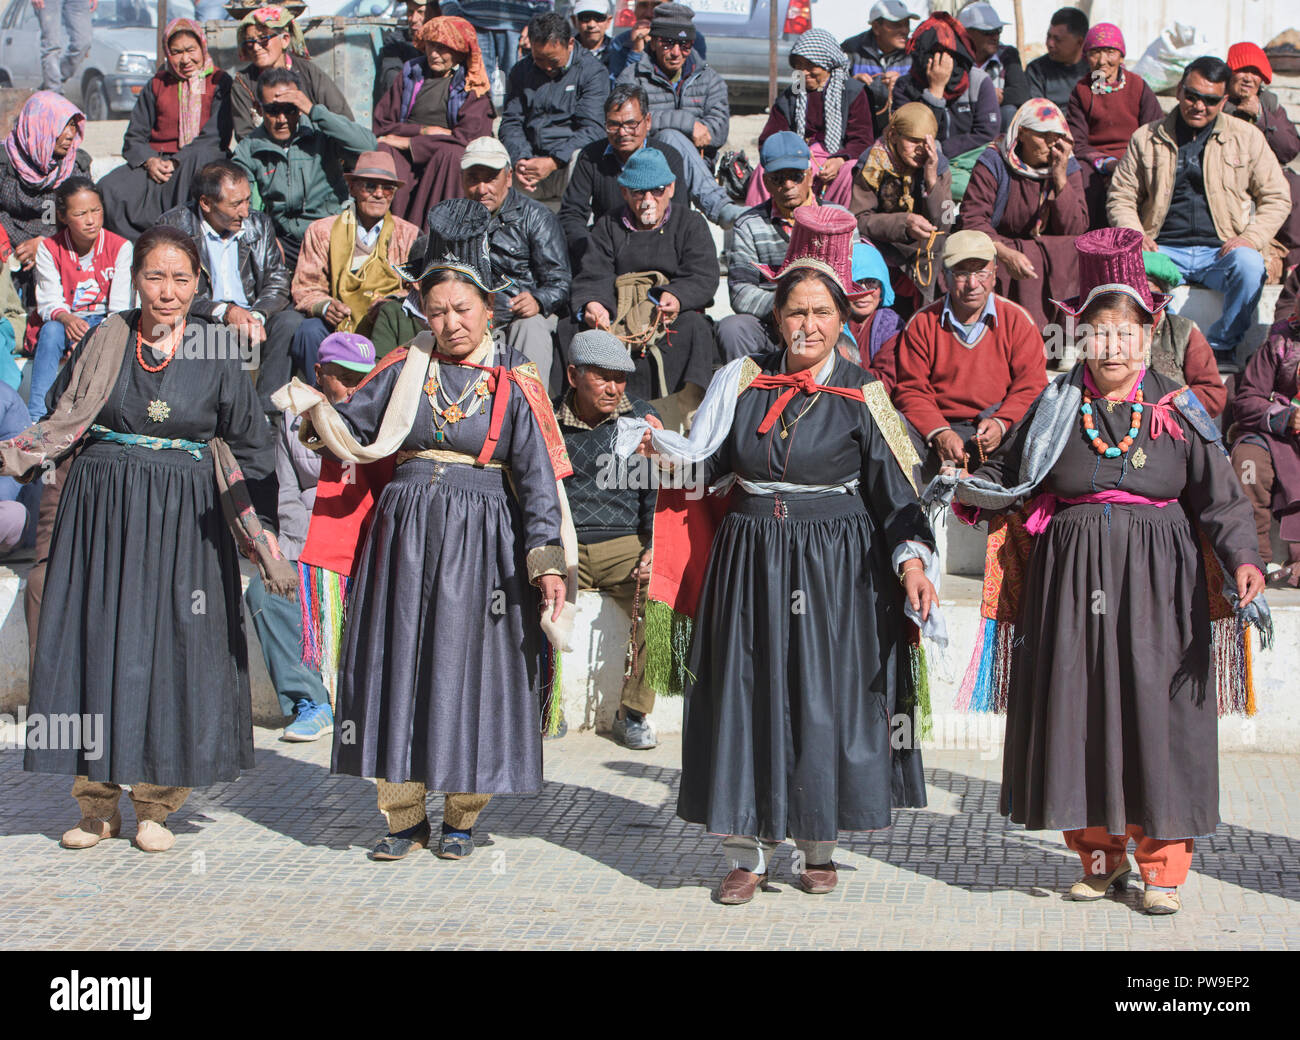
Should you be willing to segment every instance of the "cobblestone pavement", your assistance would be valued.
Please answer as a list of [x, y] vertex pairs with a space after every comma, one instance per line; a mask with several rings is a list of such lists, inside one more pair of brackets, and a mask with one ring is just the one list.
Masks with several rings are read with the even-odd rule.
[[[715, 841], [673, 816], [681, 741], [670, 737], [654, 752], [630, 752], [602, 737], [582, 732], [546, 745], [548, 783], [539, 796], [500, 798], [488, 806], [475, 833], [482, 847], [466, 862], [442, 862], [425, 850], [396, 863], [371, 863], [364, 854], [383, 829], [370, 782], [328, 775], [328, 743], [282, 745], [275, 730], [258, 729], [257, 767], [238, 782], [198, 791], [171, 821], [179, 839], [169, 854], [147, 855], [128, 843], [136, 825], [125, 797], [123, 837], [77, 853], [57, 847], [58, 836], [78, 818], [67, 778], [25, 774], [18, 750], [0, 751], [0, 930], [7, 948], [226, 949], [271, 948], [798, 948], [814, 938], [818, 948], [1300, 948], [1300, 757], [1245, 753], [1222, 756], [1222, 824], [1211, 840], [1199, 843], [1181, 915], [1153, 919], [1138, 912], [1139, 892], [1085, 906], [1060, 898], [1079, 870], [1055, 833], [1030, 833], [1008, 826], [997, 813], [999, 759], [955, 751], [928, 753], [929, 809], [899, 812], [892, 831], [853, 834], [837, 851], [841, 884], [830, 896], [808, 896], [791, 884], [788, 844], [775, 865], [776, 888], [743, 907], [721, 907], [710, 898], [722, 866]], [[431, 819], [440, 818], [440, 799], [430, 799]]]

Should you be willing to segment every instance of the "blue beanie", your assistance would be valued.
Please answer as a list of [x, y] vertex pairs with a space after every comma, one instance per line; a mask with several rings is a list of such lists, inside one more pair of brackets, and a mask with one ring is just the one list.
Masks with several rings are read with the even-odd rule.
[[895, 298], [888, 269], [880, 252], [872, 244], [859, 242], [852, 247], [851, 274], [854, 282], [860, 284], [868, 279], [873, 279], [881, 283], [881, 296], [880, 307], [891, 307]]
[[617, 180], [620, 185], [631, 190], [645, 190], [674, 184], [675, 178], [663, 153], [653, 147], [642, 147], [629, 158]]

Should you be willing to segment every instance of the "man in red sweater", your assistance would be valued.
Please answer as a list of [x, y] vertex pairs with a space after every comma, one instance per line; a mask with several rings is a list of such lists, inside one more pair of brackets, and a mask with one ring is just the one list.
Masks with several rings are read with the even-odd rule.
[[930, 478], [944, 462], [968, 463], [972, 470], [1002, 443], [1011, 427], [1020, 420], [1047, 382], [1044, 340], [1026, 310], [992, 291], [996, 276], [996, 254], [992, 240], [982, 232], [966, 230], [951, 235], [943, 259], [951, 289], [945, 296], [914, 314], [900, 337], [897, 350], [897, 380], [892, 399], [905, 418], [923, 461], [923, 477]]

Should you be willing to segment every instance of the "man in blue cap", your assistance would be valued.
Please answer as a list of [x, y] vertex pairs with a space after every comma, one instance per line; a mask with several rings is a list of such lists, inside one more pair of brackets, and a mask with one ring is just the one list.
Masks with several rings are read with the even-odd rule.
[[674, 204], [675, 178], [662, 151], [646, 148], [630, 157], [618, 178], [625, 206], [600, 218], [592, 229], [589, 246], [572, 284], [571, 307], [573, 318], [561, 332], [561, 344], [567, 361], [570, 340], [579, 328], [608, 329], [631, 344], [636, 370], [629, 376], [628, 393], [656, 405], [668, 428], [685, 429], [712, 375], [713, 341], [711, 329], [702, 312], [711, 303], [720, 279], [712, 238], [705, 219], [686, 205]]
[[[293, 718], [280, 739], [290, 742], [310, 742], [333, 732], [334, 719], [330, 700], [320, 672], [302, 662], [302, 624], [299, 603], [268, 594], [259, 574], [252, 575], [244, 597], [256, 631], [268, 671], [284, 714]], [[288, 559], [297, 562], [305, 544], [320, 475], [321, 457], [301, 444], [298, 434], [302, 418], [286, 412], [278, 420], [276, 450], [276, 469], [279, 488], [279, 544]], [[333, 405], [345, 401], [376, 363], [375, 347], [366, 337], [348, 332], [334, 332], [322, 340], [314, 373], [317, 387]], [[333, 675], [325, 677], [333, 685]]]
[[733, 314], [720, 322], [717, 331], [720, 359], [724, 362], [774, 348], [777, 341], [770, 320], [775, 292], [774, 283], [764, 281], [755, 265], [762, 264], [779, 269], [785, 257], [796, 210], [805, 205], [843, 207], [818, 202], [814, 191], [810, 149], [801, 136], [789, 130], [772, 134], [760, 148], [764, 184], [771, 198], [743, 213], [734, 226], [732, 247], [728, 257], [728, 288]]
[[656, 488], [638, 455], [626, 460], [615, 455], [614, 442], [618, 416], [626, 415], [658, 422], [654, 409], [646, 402], [627, 395], [628, 378], [636, 369], [625, 344], [605, 330], [588, 329], [573, 337], [567, 371], [568, 391], [555, 402], [555, 413], [574, 471], [564, 484], [577, 535], [579, 588], [608, 592], [632, 619], [631, 651], [634, 667], [624, 680], [618, 714], [613, 726], [615, 738], [633, 750], [651, 749], [658, 743], [648, 717], [654, 706], [654, 691], [644, 684], [645, 652], [644, 616], [632, 616], [640, 583], [642, 610], [649, 576]]

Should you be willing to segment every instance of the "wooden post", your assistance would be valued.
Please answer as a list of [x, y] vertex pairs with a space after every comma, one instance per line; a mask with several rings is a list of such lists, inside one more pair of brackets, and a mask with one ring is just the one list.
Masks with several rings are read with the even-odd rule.
[[769, 6], [769, 74], [768, 108], [773, 105], [777, 94], [777, 77], [778, 4], [780, 0], [768, 0]]
[[1014, 0], [1014, 20], [1016, 36], [1016, 42], [1017, 52], [1023, 55], [1025, 46], [1023, 16], [1023, 5], [1022, 0]]
[[158, 0], [158, 17], [157, 32], [156, 55], [157, 61], [161, 62], [165, 60], [164, 45], [164, 33], [168, 18], [168, 0]]

